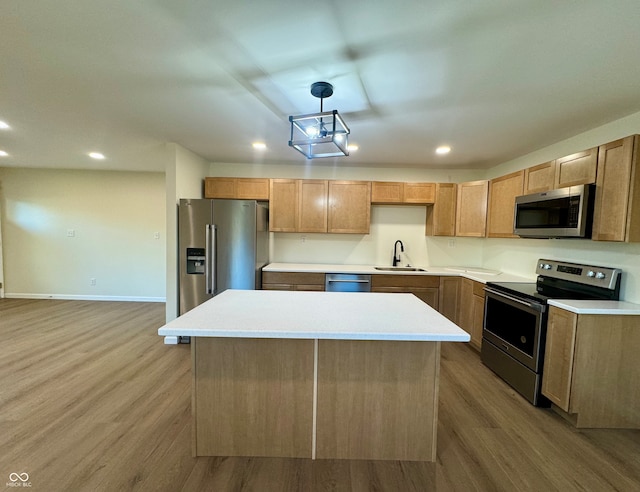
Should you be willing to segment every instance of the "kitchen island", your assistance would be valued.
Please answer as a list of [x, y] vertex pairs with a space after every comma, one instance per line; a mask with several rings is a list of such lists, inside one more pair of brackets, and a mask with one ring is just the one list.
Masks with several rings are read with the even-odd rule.
[[440, 353], [440, 342], [469, 342], [468, 334], [411, 294], [262, 291], [228, 290], [158, 329], [159, 336], [191, 336], [192, 369], [193, 455], [198, 456], [269, 456], [280, 457], [435, 461]]

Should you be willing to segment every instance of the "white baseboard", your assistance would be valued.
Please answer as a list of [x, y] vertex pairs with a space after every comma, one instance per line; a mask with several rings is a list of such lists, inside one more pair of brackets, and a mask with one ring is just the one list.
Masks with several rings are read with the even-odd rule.
[[78, 300], [101, 301], [114, 301], [137, 302], [155, 302], [162, 303], [166, 302], [166, 298], [162, 297], [149, 297], [127, 296], [100, 296], [78, 295], [54, 294], [42, 294], [20, 293], [5, 293], [5, 298], [28, 299], [44, 299], [67, 300]]

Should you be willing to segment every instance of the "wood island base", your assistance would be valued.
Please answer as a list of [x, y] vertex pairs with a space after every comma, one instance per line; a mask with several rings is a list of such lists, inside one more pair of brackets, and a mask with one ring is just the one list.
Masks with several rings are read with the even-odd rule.
[[192, 337], [193, 383], [192, 387], [193, 451], [194, 456], [257, 456], [332, 459], [435, 461], [439, 375], [440, 341], [417, 341]]

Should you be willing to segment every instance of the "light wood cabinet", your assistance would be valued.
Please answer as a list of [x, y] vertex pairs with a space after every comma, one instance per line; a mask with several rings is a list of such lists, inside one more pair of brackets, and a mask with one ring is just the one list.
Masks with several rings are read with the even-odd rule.
[[297, 184], [298, 188], [298, 193], [297, 232], [321, 233], [327, 232], [328, 214], [327, 202], [328, 196], [328, 180], [299, 180]]
[[455, 236], [474, 237], [485, 237], [486, 232], [487, 209], [489, 181], [484, 180], [461, 183], [457, 185], [457, 203], [456, 207]]
[[439, 312], [453, 322], [458, 323], [458, 310], [460, 294], [460, 277], [441, 276], [439, 286], [439, 300], [438, 304], [439, 308]]
[[555, 160], [555, 175], [554, 188], [560, 188], [582, 184], [596, 183], [596, 177], [598, 153], [598, 147], [576, 153]]
[[483, 284], [466, 278], [461, 278], [460, 291], [460, 305], [458, 321], [459, 326], [470, 334], [471, 338], [470, 343], [474, 348], [480, 350], [482, 342], [482, 333], [484, 318], [484, 303], [485, 297]]
[[434, 203], [435, 199], [436, 187], [435, 183], [403, 183], [404, 195], [403, 202], [409, 204], [427, 204]]
[[523, 194], [540, 193], [554, 189], [556, 172], [556, 161], [554, 160], [525, 169]]
[[427, 206], [426, 223], [426, 235], [435, 236], [454, 236], [456, 225], [456, 205], [457, 185], [454, 183], [437, 183], [435, 186], [435, 201], [434, 205]]
[[630, 315], [579, 315], [550, 305], [548, 320], [542, 386], [542, 393], [560, 409], [569, 414], [577, 427], [592, 428], [640, 428], [640, 393], [637, 389], [640, 378], [640, 364], [637, 356], [640, 345], [639, 317]]
[[298, 195], [299, 189], [297, 180], [291, 179], [270, 179], [269, 220], [269, 230], [273, 232], [297, 232], [298, 222]]
[[204, 185], [204, 198], [231, 199], [242, 199], [269, 200], [269, 179], [265, 178], [238, 178], [216, 177], [206, 177]]
[[404, 199], [404, 187], [402, 182], [383, 182], [376, 181], [372, 182], [371, 203], [374, 204], [402, 204]]
[[371, 283], [372, 287], [370, 291], [375, 292], [402, 293], [411, 293], [438, 311], [439, 305], [439, 295], [440, 277], [427, 275], [408, 275], [382, 274], [380, 275], [372, 275]]
[[331, 180], [328, 186], [328, 233], [344, 233], [369, 234], [370, 229], [371, 197], [371, 182], [359, 181], [335, 181]]
[[514, 238], [519, 237], [513, 233], [514, 223], [514, 218], [515, 198], [523, 194], [524, 174], [524, 169], [498, 178], [490, 180], [488, 215], [487, 225], [488, 229], [487, 237]]
[[569, 401], [572, 376], [575, 345], [575, 337], [577, 322], [577, 315], [551, 306], [547, 326], [547, 333], [543, 376], [542, 393], [553, 403], [565, 411], [569, 412]]
[[371, 182], [357, 181], [297, 180], [291, 179], [271, 179], [270, 188], [270, 232], [349, 233], [368, 234], [370, 225]]
[[417, 183], [395, 182], [386, 182], [372, 181], [371, 204], [434, 204], [436, 184], [432, 183]]
[[603, 241], [620, 241], [635, 242], [640, 241], [640, 173], [638, 169], [638, 157], [639, 135], [634, 135], [606, 144], [599, 147], [598, 170], [592, 239]]
[[262, 290], [291, 290], [314, 291], [325, 291], [325, 273], [287, 272], [265, 272], [262, 273]]

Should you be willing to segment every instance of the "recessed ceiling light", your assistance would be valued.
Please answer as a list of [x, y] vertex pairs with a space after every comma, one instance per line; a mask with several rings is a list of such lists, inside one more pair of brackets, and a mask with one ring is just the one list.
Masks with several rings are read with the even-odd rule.
[[105, 159], [105, 157], [103, 154], [96, 152], [90, 152], [88, 155], [92, 158], [94, 159], [101, 160]]
[[4, 157], [8, 156], [8, 153], [6, 151], [0, 150], [0, 157]]
[[253, 148], [257, 150], [266, 150], [267, 147], [265, 143], [263, 142], [254, 142], [252, 145]]
[[10, 127], [6, 122], [2, 121], [0, 121], [0, 129], [9, 129]]
[[350, 152], [354, 152], [358, 150], [359, 148], [359, 146], [354, 144], [349, 144], [347, 148]]
[[441, 146], [436, 149], [436, 153], [441, 155], [448, 154], [451, 150], [452, 149], [448, 146], [444, 145], [442, 146]]

